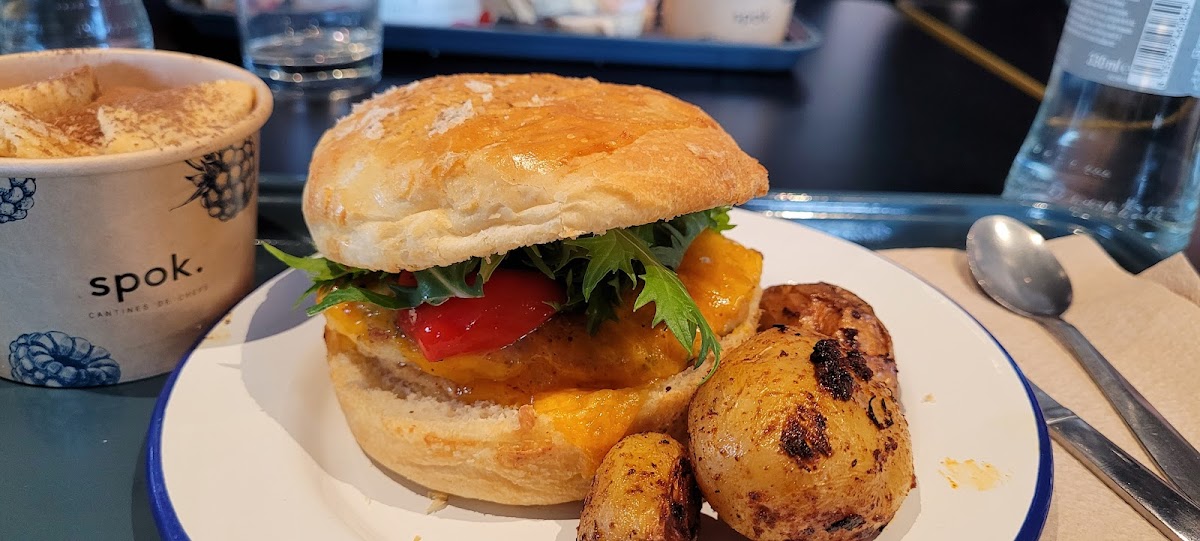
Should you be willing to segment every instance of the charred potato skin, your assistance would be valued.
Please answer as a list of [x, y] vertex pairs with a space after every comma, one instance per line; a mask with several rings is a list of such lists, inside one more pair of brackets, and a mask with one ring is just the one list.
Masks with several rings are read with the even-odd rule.
[[852, 292], [836, 285], [821, 283], [773, 285], [765, 289], [759, 304], [762, 311], [759, 326], [760, 331], [782, 324], [796, 327], [850, 342], [865, 355], [890, 357], [894, 355], [892, 341], [890, 335], [869, 304]]
[[761, 314], [758, 330], [763, 331], [778, 325], [798, 327], [803, 332], [812, 332], [838, 339], [846, 347], [856, 349], [864, 356], [875, 377], [887, 384], [896, 398], [900, 396], [893, 346], [890, 334], [868, 303], [850, 291], [835, 285], [819, 283], [775, 285], [764, 289], [760, 302]]
[[889, 388], [862, 370], [861, 356], [831, 337], [782, 326], [761, 333], [726, 355], [714, 376], [698, 390], [689, 410], [689, 447], [698, 483], [706, 499], [724, 521], [744, 535], [757, 540], [866, 540], [875, 538], [893, 517], [915, 481], [908, 426]]
[[670, 436], [658, 433], [635, 434], [624, 438], [606, 455], [599, 468], [586, 498], [577, 533], [577, 541], [694, 541], [697, 537], [700, 519], [701, 499], [686, 449]]

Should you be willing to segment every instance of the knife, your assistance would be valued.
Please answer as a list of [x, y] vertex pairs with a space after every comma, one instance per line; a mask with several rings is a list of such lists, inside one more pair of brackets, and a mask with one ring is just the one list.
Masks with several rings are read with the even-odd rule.
[[1144, 517], [1169, 539], [1181, 541], [1200, 541], [1200, 509], [1070, 410], [1056, 401], [1034, 384], [1030, 383], [1052, 438]]

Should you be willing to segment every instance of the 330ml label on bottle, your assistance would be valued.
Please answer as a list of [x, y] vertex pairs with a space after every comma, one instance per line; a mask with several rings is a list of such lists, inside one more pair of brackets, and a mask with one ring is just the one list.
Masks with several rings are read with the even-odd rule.
[[1071, 74], [1102, 84], [1167, 96], [1200, 96], [1200, 17], [1195, 14], [1196, 0], [1072, 0], [1056, 63]]

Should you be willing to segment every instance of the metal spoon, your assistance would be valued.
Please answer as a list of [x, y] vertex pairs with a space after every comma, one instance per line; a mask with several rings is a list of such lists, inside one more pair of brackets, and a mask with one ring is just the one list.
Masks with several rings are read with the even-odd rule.
[[987, 216], [974, 223], [967, 236], [967, 255], [971, 272], [983, 290], [998, 303], [1041, 324], [1073, 353], [1172, 485], [1194, 502], [1200, 502], [1200, 454], [1179, 433], [1094, 347], [1080, 331], [1060, 317], [1072, 303], [1072, 287], [1067, 275], [1055, 257], [1046, 247], [1042, 236], [1017, 220], [1004, 216]]

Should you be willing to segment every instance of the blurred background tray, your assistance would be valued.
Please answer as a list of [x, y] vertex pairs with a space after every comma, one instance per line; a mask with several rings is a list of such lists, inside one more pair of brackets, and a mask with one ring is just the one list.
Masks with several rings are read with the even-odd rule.
[[[790, 69], [803, 53], [819, 46], [821, 39], [819, 33], [797, 18], [793, 18], [785, 42], [774, 46], [676, 39], [653, 33], [636, 38], [593, 36], [567, 33], [549, 28], [500, 22], [493, 27], [468, 28], [455, 26], [451, 28], [389, 25], [384, 28], [384, 49], [425, 51], [435, 56], [442, 54], [461, 54], [522, 59], [709, 69], [732, 71], [785, 71]], [[167, 5], [187, 21], [200, 34], [212, 37], [237, 39], [236, 21], [231, 13], [208, 10], [187, 0], [167, 0]]]
[[1013, 217], [1031, 226], [1048, 239], [1075, 234], [1086, 234], [1095, 239], [1117, 263], [1130, 272], [1140, 272], [1165, 258], [1168, 254], [1161, 253], [1140, 236], [1114, 227], [1110, 224], [1042, 203], [1023, 203], [992, 196], [923, 194], [810, 192], [805, 193], [776, 192], [750, 201], [743, 208], [771, 216], [795, 221], [856, 243], [873, 250], [896, 248], [935, 247], [964, 249], [967, 233], [971, 225], [981, 217], [998, 214]]

